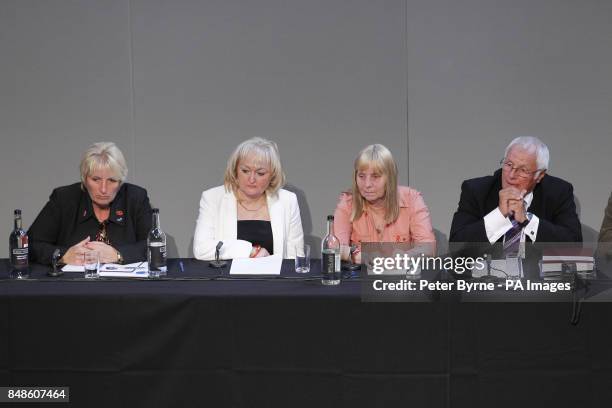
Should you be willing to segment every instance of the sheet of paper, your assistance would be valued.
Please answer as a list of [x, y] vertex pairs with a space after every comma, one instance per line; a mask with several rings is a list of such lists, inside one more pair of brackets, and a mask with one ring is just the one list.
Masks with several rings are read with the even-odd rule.
[[281, 268], [283, 259], [278, 256], [266, 256], [268, 257], [250, 258], [237, 258], [233, 260], [230, 271], [230, 275], [280, 275]]
[[[99, 273], [100, 277], [148, 277], [148, 262], [138, 262], [130, 264], [104, 264], [100, 266]], [[84, 272], [84, 267], [81, 265], [65, 265], [61, 270], [65, 272]]]
[[83, 272], [84, 274], [84, 266], [80, 265], [74, 265], [66, 264], [61, 270], [64, 272]]
[[136, 262], [138, 263], [126, 264], [107, 264], [101, 265], [99, 272], [99, 277], [112, 277], [139, 278], [148, 277], [148, 262]]
[[100, 265], [100, 273], [103, 272], [148, 272], [148, 263], [143, 261], [144, 262], [139, 262], [128, 264], [114, 264], [112, 263]]
[[127, 278], [143, 278], [148, 277], [149, 274], [148, 271], [138, 271], [128, 272], [122, 271], [124, 272], [118, 271], [100, 271], [99, 274], [100, 277]]

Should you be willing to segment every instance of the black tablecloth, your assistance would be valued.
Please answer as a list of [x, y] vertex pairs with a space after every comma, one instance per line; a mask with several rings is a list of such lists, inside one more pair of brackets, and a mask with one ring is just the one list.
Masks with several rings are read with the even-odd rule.
[[104, 407], [207, 406], [218, 407], [326, 407], [355, 406], [474, 407], [504, 406], [607, 407], [612, 399], [612, 304], [608, 302], [583, 303], [580, 323], [571, 325], [572, 303], [464, 303], [451, 296], [428, 297], [419, 302], [362, 302], [359, 281], [345, 281], [337, 287], [324, 287], [319, 283], [316, 261], [309, 279], [302, 279], [292, 271], [291, 260], [284, 263], [281, 278], [234, 280], [203, 262], [184, 259], [184, 272], [178, 271], [178, 260], [170, 260], [168, 279], [156, 281], [108, 280], [74, 280], [67, 274], [60, 279], [46, 278], [47, 267], [32, 266], [32, 279], [25, 281], [8, 280], [6, 262], [0, 272], [0, 386], [70, 386], [72, 407]]

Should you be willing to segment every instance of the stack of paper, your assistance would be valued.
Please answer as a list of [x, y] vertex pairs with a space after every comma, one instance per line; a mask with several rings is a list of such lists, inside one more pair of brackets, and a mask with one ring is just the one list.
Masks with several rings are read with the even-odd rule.
[[587, 275], [594, 273], [594, 263], [593, 250], [588, 248], [547, 248], [543, 253], [540, 270], [541, 277], [545, 279], [557, 279], [562, 277], [567, 274], [576, 273]]

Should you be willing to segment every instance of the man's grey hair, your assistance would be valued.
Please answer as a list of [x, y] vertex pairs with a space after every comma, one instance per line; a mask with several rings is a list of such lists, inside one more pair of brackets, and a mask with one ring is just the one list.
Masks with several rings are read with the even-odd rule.
[[548, 170], [550, 156], [548, 147], [539, 138], [531, 136], [521, 136], [512, 140], [505, 150], [504, 157], [507, 157], [509, 151], [514, 147], [518, 147], [529, 152], [536, 153], [536, 160], [537, 170]]

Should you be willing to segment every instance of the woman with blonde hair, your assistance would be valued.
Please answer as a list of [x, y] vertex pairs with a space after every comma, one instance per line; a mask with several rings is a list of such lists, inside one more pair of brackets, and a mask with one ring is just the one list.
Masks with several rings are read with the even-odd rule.
[[[359, 263], [361, 259], [361, 242], [417, 243], [426, 243], [431, 256], [435, 249], [435, 238], [431, 223], [429, 211], [420, 193], [408, 186], [397, 186], [397, 167], [390, 151], [382, 144], [374, 144], [366, 147], [358, 154], [354, 162], [354, 171], [351, 191], [342, 193], [335, 210], [334, 230], [342, 245], [353, 247], [353, 261]], [[343, 258], [348, 259], [347, 254], [343, 252]]]
[[224, 178], [224, 185], [208, 189], [202, 193], [199, 212], [194, 235], [193, 250], [196, 259], [214, 259], [216, 247], [221, 240], [220, 257], [226, 259], [279, 255], [285, 258], [295, 258], [296, 248], [303, 245], [303, 233], [298, 202], [295, 194], [281, 188], [285, 180], [276, 143], [256, 136], [243, 142], [237, 147], [228, 160]]
[[80, 182], [54, 189], [47, 203], [41, 211], [28, 231], [31, 245], [31, 257], [34, 262], [50, 264], [54, 252], [59, 251], [60, 263], [81, 265], [84, 253], [93, 250], [97, 251], [101, 263], [127, 263], [146, 260], [146, 239], [152, 223], [152, 212], [146, 189], [125, 182], [128, 170], [124, 156], [117, 146], [110, 142], [100, 142], [92, 145], [85, 151], [80, 163]]

